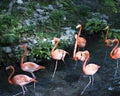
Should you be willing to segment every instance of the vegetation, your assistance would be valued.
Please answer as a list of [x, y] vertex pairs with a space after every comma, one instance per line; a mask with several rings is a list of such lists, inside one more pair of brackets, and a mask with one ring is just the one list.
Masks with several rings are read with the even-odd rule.
[[[34, 46], [31, 50], [30, 54], [33, 58], [46, 59], [50, 58], [50, 54], [49, 53], [52, 47], [52, 46], [51, 42], [41, 42], [44, 38], [48, 38], [51, 40], [52, 40], [54, 36], [59, 37], [62, 32], [63, 32], [62, 28], [68, 26], [75, 28], [75, 26], [79, 23], [80, 23], [84, 26], [83, 32], [84, 30], [83, 34], [90, 35], [98, 34], [104, 31], [104, 28], [108, 25], [112, 26], [113, 28], [110, 30], [109, 35], [110, 36], [116, 37], [120, 39], [120, 29], [115, 29], [118, 28], [120, 25], [118, 24], [116, 24], [116, 22], [119, 23], [119, 20], [115, 17], [119, 16], [120, 12], [120, 8], [117, 6], [117, 2], [113, 0], [98, 0], [100, 4], [94, 9], [90, 6], [86, 4], [79, 2], [76, 3], [77, 0], [58, 0], [57, 2], [54, 0], [47, 3], [43, 1], [36, 2], [38, 1], [34, 1], [20, 5], [17, 5], [15, 4], [11, 13], [9, 15], [7, 12], [8, 4], [11, 2], [4, 1], [4, 4], [1, 0], [1, 9], [0, 14], [1, 12], [0, 19], [0, 36], [1, 42], [0, 40], [1, 47], [9, 45], [14, 45], [19, 43], [23, 43], [21, 41], [21, 39], [23, 36], [27, 38], [27, 37], [31, 37], [32, 35], [36, 35], [39, 39], [39, 40], [38, 44]], [[37, 24], [36, 25], [30, 24], [29, 26], [24, 24], [23, 25], [23, 21], [27, 19], [27, 18], [31, 18], [31, 15], [34, 13], [36, 6], [39, 2], [40, 6], [48, 6], [49, 3], [53, 4], [53, 6], [58, 6], [54, 8], [56, 9], [55, 10], [49, 13], [49, 19], [45, 20], [38, 20]], [[67, 43], [63, 41], [61, 45], [65, 45], [61, 47], [65, 47], [69, 45], [65, 44]], [[22, 9], [17, 9], [18, 6]], [[0, 56], [3, 57], [5, 56]]]

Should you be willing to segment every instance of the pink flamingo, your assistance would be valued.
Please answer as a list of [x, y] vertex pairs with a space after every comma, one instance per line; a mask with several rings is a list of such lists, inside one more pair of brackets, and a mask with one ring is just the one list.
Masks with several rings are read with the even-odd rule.
[[80, 38], [82, 27], [82, 26], [83, 25], [79, 24], [75, 27], [78, 28], [79, 28], [79, 30], [78, 34], [75, 34], [75, 38], [77, 42], [77, 47], [79, 48], [83, 48], [84, 50], [84, 46], [85, 47], [87, 42], [85, 38], [81, 37]]
[[[112, 47], [113, 46], [113, 42], [112, 44], [111, 39], [108, 39], [109, 26], [106, 26], [105, 30], [106, 30], [105, 42], [105, 46], [108, 47]], [[105, 54], [104, 63], [106, 60], [107, 54], [107, 50], [106, 50]]]
[[[25, 44], [23, 45], [18, 46], [24, 48], [24, 52], [22, 58], [21, 59], [20, 66], [22, 70], [28, 72], [32, 74], [30, 75], [32, 75], [35, 80], [36, 78], [36, 77], [33, 72], [37, 71], [41, 69], [45, 69], [45, 67], [37, 64], [33, 62], [27, 62], [23, 63], [24, 61], [24, 59], [27, 53], [27, 46]], [[35, 82], [34, 84], [34, 89], [35, 87]]]
[[113, 43], [117, 43], [116, 44], [110, 53], [110, 57], [115, 60], [117, 60], [117, 65], [116, 70], [114, 76], [116, 76], [118, 67], [118, 62], [119, 64], [118, 60], [119, 61], [118, 59], [120, 58], [120, 47], [118, 47], [119, 45], [119, 40], [116, 38], [110, 41]]
[[[81, 95], [84, 94], [84, 93], [87, 87], [90, 85], [91, 82], [93, 85], [94, 77], [93, 77], [95, 73], [98, 71], [99, 68], [101, 67], [95, 64], [87, 64], [88, 61], [90, 57], [90, 54], [89, 51], [86, 50], [86, 51], [84, 51], [81, 53], [81, 56], [84, 56], [84, 54], [87, 54], [85, 55], [87, 57], [85, 59], [82, 66], [82, 70], [85, 75], [89, 75], [89, 81], [88, 84], [84, 87], [83, 91], [81, 92]], [[86, 65], [87, 64], [87, 65]]]
[[55, 64], [54, 72], [52, 76], [52, 80], [54, 77], [56, 72], [58, 60], [61, 60], [65, 63], [64, 59], [66, 55], [66, 54], [70, 54], [68, 52], [61, 49], [56, 49], [57, 46], [59, 42], [59, 39], [55, 37], [54, 38], [55, 44], [50, 53], [52, 58], [56, 60], [56, 66]]
[[74, 46], [73, 57], [73, 58], [76, 62], [74, 69], [75, 69], [77, 65], [77, 61], [79, 60], [83, 62], [85, 60], [86, 56], [86, 54], [83, 55], [85, 56], [81, 56], [82, 51], [80, 51], [76, 52], [77, 48], [77, 39]]
[[[16, 75], [12, 78], [13, 75], [15, 71], [14, 67], [11, 65], [7, 67], [6, 67], [6, 70], [11, 69], [12, 71], [11, 74], [9, 75], [9, 77], [8, 77], [8, 81], [10, 84], [19, 85], [22, 89], [23, 96], [24, 96], [26, 91], [27, 91], [27, 88], [24, 86], [32, 82], [35, 82], [35, 83], [39, 81], [35, 80], [35, 79], [23, 74], [18, 74], [18, 75]], [[15, 94], [18, 95], [19, 93]], [[21, 92], [20, 93], [21, 93]]]

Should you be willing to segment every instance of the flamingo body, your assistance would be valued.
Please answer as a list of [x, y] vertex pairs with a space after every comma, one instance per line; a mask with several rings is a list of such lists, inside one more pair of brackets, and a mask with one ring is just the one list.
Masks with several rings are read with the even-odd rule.
[[53, 72], [52, 79], [53, 79], [55, 75], [57, 67], [57, 61], [60, 60], [62, 60], [65, 64], [64, 59], [66, 55], [66, 54], [70, 54], [68, 52], [61, 49], [56, 49], [57, 46], [59, 42], [58, 38], [54, 37], [55, 44], [50, 53], [51, 57], [55, 60], [56, 60], [56, 64], [54, 70], [54, 74]]
[[30, 72], [31, 74], [31, 72], [38, 71], [40, 69], [45, 69], [45, 67], [43, 66], [41, 66], [33, 62], [26, 62], [22, 65], [21, 69], [24, 71]]
[[57, 49], [55, 50], [53, 51], [55, 52], [51, 52], [51, 57], [56, 60], [64, 60], [66, 54], [67, 54], [69, 53], [61, 49]]
[[36, 78], [34, 74], [33, 73], [34, 71], [38, 71], [40, 69], [45, 69], [45, 67], [37, 64], [33, 62], [25, 62], [24, 64], [24, 59], [27, 53], [27, 46], [25, 45], [21, 45], [23, 46], [18, 46], [24, 48], [25, 49], [23, 55], [21, 59], [20, 65], [22, 70], [27, 72], [31, 73], [34, 78]]
[[77, 42], [77, 47], [80, 48], [84, 48], [85, 47], [87, 42], [85, 38], [81, 37], [80, 38], [82, 27], [82, 26], [83, 25], [79, 24], [75, 27], [78, 28], [79, 28], [79, 30], [78, 34], [75, 34], [75, 38]]
[[[21, 86], [23, 93], [22, 91], [23, 95], [24, 96], [25, 95], [25, 91], [27, 91], [27, 88], [24, 86], [32, 82], [37, 83], [35, 82], [39, 82], [33, 78], [30, 77], [26, 75], [22, 74], [14, 75], [16, 76], [12, 77], [14, 74], [15, 70], [13, 66], [11, 65], [7, 67], [6, 66], [6, 70], [11, 69], [12, 71], [8, 78], [8, 82], [11, 84], [17, 85]], [[18, 93], [15, 95], [16, 96]]]
[[[89, 75], [89, 79], [90, 79], [87, 85], [86, 85], [81, 93], [81, 95], [85, 92], [86, 88], [92, 83], [93, 85], [94, 78], [95, 77], [93, 77], [96, 72], [97, 72], [100, 67], [99, 65], [91, 63], [92, 64], [87, 64], [88, 61], [90, 57], [90, 55], [89, 51], [86, 50], [86, 51], [81, 52], [81, 56], [85, 56], [86, 56], [86, 57], [82, 65], [82, 70], [85, 75]], [[86, 55], [84, 55], [84, 54], [85, 54]]]
[[77, 40], [77, 44], [78, 48], [84, 48], [86, 46], [86, 42], [87, 42], [85, 38], [81, 37], [77, 37], [77, 39], [75, 35], [75, 39]]
[[32, 82], [36, 82], [34, 83], [38, 82], [34, 79], [28, 76], [23, 74], [19, 74], [19, 75], [14, 76], [12, 79], [13, 84], [21, 86], [23, 86]]
[[89, 64], [85, 66], [85, 69], [83, 69], [83, 73], [87, 75], [93, 75], [97, 72], [100, 67], [101, 66], [99, 66], [95, 64]]

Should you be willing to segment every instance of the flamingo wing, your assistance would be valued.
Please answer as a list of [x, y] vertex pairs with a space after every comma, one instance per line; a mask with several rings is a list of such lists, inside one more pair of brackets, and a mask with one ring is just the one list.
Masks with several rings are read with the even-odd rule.
[[12, 79], [12, 80], [14, 84], [22, 86], [27, 84], [33, 82], [33, 78], [30, 77], [26, 75], [21, 74], [14, 76]]
[[85, 74], [89, 75], [93, 75], [99, 70], [97, 69], [101, 67], [95, 64], [88, 64], [87, 66], [86, 64], [86, 68], [85, 66], [86, 70], [84, 70]]
[[118, 48], [114, 51], [114, 55], [116, 58], [116, 59], [120, 58], [120, 47]]
[[40, 65], [35, 64], [37, 63], [29, 62], [25, 62], [23, 65], [22, 69], [25, 71], [32, 72], [37, 71], [39, 66]]
[[65, 55], [66, 55], [66, 51], [65, 51], [61, 49], [57, 49], [51, 53], [52, 58], [58, 60], [64, 59]]

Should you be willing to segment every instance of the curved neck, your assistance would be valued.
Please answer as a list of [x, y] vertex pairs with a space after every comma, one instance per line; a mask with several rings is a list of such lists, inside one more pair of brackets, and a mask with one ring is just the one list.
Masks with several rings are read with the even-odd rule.
[[85, 55], [86, 55], [85, 61], [84, 61], [82, 66], [83, 70], [84, 71], [87, 63], [90, 57], [90, 55], [88, 51], [85, 51]]
[[78, 33], [78, 38], [81, 34], [82, 26], [81, 25]]
[[110, 53], [110, 57], [114, 59], [114, 51], [118, 48], [119, 44], [119, 40], [118, 39], [114, 39], [113, 42], [116, 43], [116, 44]]
[[77, 45], [77, 40], [76, 40], [73, 53], [73, 59], [75, 59], [76, 58], [75, 53], [76, 55]]
[[12, 80], [11, 79], [15, 71], [13, 67], [12, 68], [11, 67], [12, 71], [8, 78], [8, 82], [11, 84], [13, 84]]
[[55, 45], [53, 46], [55, 47], [53, 47], [51, 52], [53, 52], [57, 46], [58, 45], [58, 41], [56, 41]]
[[20, 66], [22, 66], [24, 61], [24, 57], [26, 56], [27, 52], [27, 46], [24, 51], [23, 55], [21, 59]]
[[109, 27], [106, 31], [106, 32], [105, 40], [109, 39], [108, 38]]

